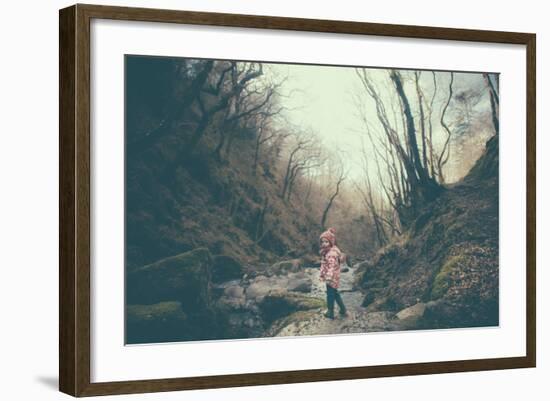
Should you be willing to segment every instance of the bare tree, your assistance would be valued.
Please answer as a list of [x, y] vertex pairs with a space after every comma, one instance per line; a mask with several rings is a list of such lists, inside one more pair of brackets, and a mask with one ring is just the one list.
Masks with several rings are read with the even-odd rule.
[[439, 179], [442, 184], [444, 184], [444, 180], [443, 169], [444, 165], [448, 162], [450, 155], [451, 131], [445, 121], [445, 115], [451, 101], [453, 94], [453, 87], [454, 75], [452, 71], [450, 74], [449, 90], [449, 94], [446, 102], [442, 110], [440, 120], [441, 126], [446, 130], [447, 136], [441, 152], [437, 160], [437, 166]]
[[340, 192], [340, 188], [345, 179], [347, 174], [344, 167], [341, 157], [337, 155], [335, 160], [331, 163], [335, 167], [329, 166], [330, 173], [337, 172], [334, 176], [336, 182], [334, 187], [334, 191], [332, 192], [330, 197], [324, 209], [322, 216], [320, 225], [324, 229], [326, 229], [326, 223], [329, 213], [334, 202]]
[[489, 90], [491, 107], [493, 127], [497, 136], [499, 133], [499, 87], [498, 75], [485, 73], [484, 72], [483, 76], [487, 86]]
[[258, 113], [255, 124], [257, 128], [254, 150], [254, 157], [252, 167], [253, 174], [255, 175], [258, 167], [258, 162], [262, 148], [267, 144], [276, 140], [283, 141], [291, 134], [286, 130], [273, 127], [273, 116], [277, 115], [281, 111], [281, 107], [275, 112], [271, 112], [271, 107], [264, 113]]
[[281, 193], [281, 198], [286, 201], [290, 200], [293, 188], [299, 176], [307, 171], [320, 167], [324, 162], [323, 150], [318, 139], [312, 132], [305, 132], [299, 131], [292, 136], [294, 136], [289, 153], [288, 160], [287, 160]]
[[[405, 87], [405, 79], [401, 71], [389, 70], [387, 77], [389, 81], [386, 85], [387, 94], [382, 95], [367, 70], [362, 68], [356, 68], [356, 73], [366, 94], [373, 101], [377, 125], [373, 121], [371, 112], [361, 111], [366, 133], [374, 150], [374, 161], [378, 174], [379, 185], [388, 202], [400, 217], [401, 223], [406, 225], [413, 220], [419, 207], [425, 202], [435, 199], [443, 189], [444, 180], [443, 169], [449, 158], [451, 131], [445, 120], [445, 114], [453, 95], [453, 77], [452, 72], [448, 98], [440, 114], [440, 123], [447, 133], [447, 138], [441, 150], [436, 152], [433, 137], [434, 126], [432, 122], [438, 88], [436, 76], [432, 73], [433, 81], [431, 99], [428, 101], [421, 83], [422, 73], [414, 72], [411, 78], [407, 80], [415, 91], [415, 96], [409, 96]], [[391, 227], [392, 231], [400, 230], [396, 227]], [[364, 103], [357, 106], [364, 109]]]
[[[239, 63], [235, 61], [229, 61], [227, 67], [223, 69], [215, 81], [202, 88], [197, 98], [200, 114], [199, 122], [192, 135], [187, 145], [188, 152], [193, 152], [206, 130], [210, 122], [217, 113], [227, 108], [231, 103], [235, 110], [228, 118], [228, 124], [245, 116], [260, 108], [268, 102], [273, 93], [269, 91], [263, 101], [259, 104], [255, 104], [249, 109], [241, 109], [242, 106], [241, 99], [251, 95], [243, 93], [256, 78], [260, 77], [263, 73], [263, 65], [260, 63]], [[230, 79], [225, 79], [226, 76], [230, 76]]]
[[[394, 184], [387, 185], [381, 171], [379, 157], [375, 151], [373, 158], [368, 156], [365, 145], [363, 142], [362, 147], [362, 169], [363, 173], [362, 178], [359, 182], [355, 182], [355, 188], [359, 192], [368, 212], [375, 229], [376, 236], [379, 246], [383, 246], [388, 242], [391, 236], [400, 235], [402, 231], [399, 219], [396, 213], [397, 206], [394, 203], [399, 190], [394, 188]], [[375, 189], [370, 177], [371, 167], [369, 160], [373, 161], [376, 166], [378, 177], [377, 185], [382, 189], [382, 193], [386, 198], [386, 202], [379, 196], [375, 195], [381, 192]], [[385, 206], [389, 204], [389, 209]]]

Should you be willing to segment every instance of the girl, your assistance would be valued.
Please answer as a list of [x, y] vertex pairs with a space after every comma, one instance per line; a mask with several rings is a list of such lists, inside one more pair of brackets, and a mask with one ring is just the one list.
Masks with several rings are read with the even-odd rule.
[[324, 316], [330, 319], [334, 319], [334, 301], [339, 305], [339, 314], [342, 316], [347, 316], [346, 308], [338, 291], [340, 275], [340, 265], [342, 257], [342, 253], [336, 245], [335, 228], [330, 228], [321, 234], [320, 239], [320, 254], [322, 258], [320, 270], [320, 279], [326, 283], [327, 295], [327, 311]]

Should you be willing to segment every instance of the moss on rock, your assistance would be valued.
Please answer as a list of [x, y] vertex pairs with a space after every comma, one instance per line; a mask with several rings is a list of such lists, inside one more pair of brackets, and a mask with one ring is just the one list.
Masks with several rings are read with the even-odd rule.
[[316, 316], [319, 312], [316, 310], [302, 310], [295, 312], [281, 318], [272, 323], [272, 324], [265, 334], [265, 336], [272, 337], [279, 335], [281, 331], [288, 326], [292, 324], [298, 324], [302, 322], [307, 322]]
[[127, 322], [126, 339], [127, 343], [140, 343], [170, 341], [177, 341], [185, 338], [188, 331], [188, 327], [189, 323], [186, 315], [181, 308], [181, 302], [169, 301], [150, 305], [128, 305], [126, 309], [127, 315]]
[[324, 301], [318, 298], [306, 296], [298, 293], [293, 293], [281, 290], [277, 290], [271, 292], [265, 296], [259, 306], [262, 312], [264, 319], [268, 322], [272, 322], [282, 317], [297, 311], [304, 310], [318, 309], [323, 307], [326, 303]]
[[216, 283], [220, 283], [224, 281], [228, 281], [233, 279], [237, 279], [241, 278], [244, 273], [244, 269], [242, 264], [239, 261], [232, 257], [227, 255], [217, 255], [213, 257], [212, 276], [212, 281]]
[[182, 302], [185, 309], [208, 305], [211, 301], [210, 289], [212, 262], [212, 256], [207, 248], [198, 248], [192, 251], [173, 256], [136, 269], [127, 275], [127, 303], [132, 304], [152, 304], [164, 301], [176, 300]]
[[185, 320], [186, 316], [181, 307], [181, 303], [172, 301], [164, 302], [151, 305], [127, 305], [127, 317], [128, 323], [137, 323], [147, 321], [165, 321], [173, 319], [174, 320]]
[[445, 262], [435, 277], [432, 287], [431, 292], [431, 299], [434, 300], [438, 299], [444, 296], [449, 288], [451, 284], [451, 272], [465, 262], [465, 257], [461, 255], [457, 255], [449, 258]]

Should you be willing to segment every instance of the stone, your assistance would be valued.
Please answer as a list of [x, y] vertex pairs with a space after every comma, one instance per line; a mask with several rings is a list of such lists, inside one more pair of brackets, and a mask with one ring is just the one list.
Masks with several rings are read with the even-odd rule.
[[409, 307], [402, 310], [396, 314], [396, 317], [401, 320], [415, 318], [413, 319], [417, 319], [423, 316], [426, 309], [426, 304], [422, 303], [418, 303], [414, 305]]
[[307, 293], [311, 292], [312, 288], [312, 280], [308, 278], [300, 278], [302, 279], [293, 280], [289, 280], [288, 290], [298, 292]]
[[416, 329], [420, 329], [425, 327], [423, 325], [424, 321], [424, 317], [426, 309], [426, 304], [422, 303], [418, 303], [414, 305], [400, 311], [396, 314], [396, 318], [398, 319], [400, 327], [405, 330]]
[[266, 294], [267, 295], [270, 291], [279, 290], [287, 290], [290, 282], [291, 283], [294, 281], [291, 276], [259, 276], [252, 280], [246, 290], [246, 295], [247, 299], [251, 299], [257, 301], [255, 302], [260, 302]]
[[246, 299], [245, 295], [244, 288], [238, 285], [233, 285], [225, 288], [223, 293], [221, 297], [219, 298], [218, 303], [222, 308], [237, 309], [244, 308], [246, 305]]
[[212, 280], [214, 283], [218, 283], [235, 279], [241, 278], [244, 273], [244, 269], [241, 263], [233, 257], [225, 255], [217, 255], [213, 257], [212, 274]]
[[305, 296], [306, 295], [279, 290], [275, 290], [265, 296], [259, 305], [264, 321], [271, 322], [298, 311], [316, 309], [324, 307], [325, 303], [324, 301], [318, 298]]
[[246, 289], [245, 294], [247, 299], [251, 299], [259, 301], [272, 289], [272, 284], [270, 280], [265, 276], [259, 276], [254, 279]]
[[208, 307], [212, 301], [211, 280], [212, 257], [207, 248], [198, 248], [198, 249], [160, 260], [156, 262], [136, 269], [127, 275], [127, 304], [153, 304], [165, 301], [180, 301], [185, 308], [193, 308], [200, 309]]
[[186, 330], [188, 323], [187, 315], [181, 308], [181, 302], [169, 301], [148, 305], [127, 305], [126, 310], [126, 323], [127, 321], [126, 339], [127, 343], [133, 344], [140, 343], [146, 343], [181, 340]]
[[268, 268], [267, 272], [269, 276], [286, 274], [292, 272], [297, 272], [301, 270], [301, 265], [302, 261], [299, 259], [294, 259], [283, 261], [276, 263]]

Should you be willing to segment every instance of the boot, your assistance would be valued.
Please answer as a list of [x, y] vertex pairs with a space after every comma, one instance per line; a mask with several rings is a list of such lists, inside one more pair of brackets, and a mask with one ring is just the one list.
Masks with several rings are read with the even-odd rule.
[[347, 310], [339, 292], [336, 292], [335, 296], [335, 300], [338, 305], [339, 309], [339, 315], [342, 317], [347, 317], [348, 315]]

